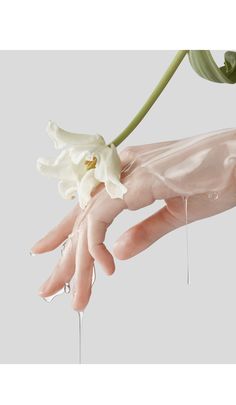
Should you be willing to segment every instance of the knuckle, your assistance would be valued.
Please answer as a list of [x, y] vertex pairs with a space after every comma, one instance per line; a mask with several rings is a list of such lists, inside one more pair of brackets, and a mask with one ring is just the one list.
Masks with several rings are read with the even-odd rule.
[[89, 251], [92, 257], [96, 258], [97, 255], [100, 248], [103, 248], [103, 244], [101, 242], [100, 244], [90, 243], [89, 246]]

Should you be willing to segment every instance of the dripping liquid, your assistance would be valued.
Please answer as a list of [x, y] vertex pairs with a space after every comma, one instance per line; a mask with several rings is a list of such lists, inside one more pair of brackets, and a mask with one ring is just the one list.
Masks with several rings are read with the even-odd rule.
[[[84, 312], [82, 311], [78, 311], [78, 364], [82, 364], [82, 343], [83, 339], [82, 334], [83, 318]], [[46, 297], [42, 298], [48, 303], [51, 303], [54, 299], [56, 297], [63, 294], [68, 294], [71, 292], [71, 288], [69, 283], [65, 283], [64, 287], [53, 295]], [[92, 287], [95, 282], [96, 278], [96, 273], [95, 264], [93, 267], [92, 285]]]
[[184, 199], [184, 205], [185, 223], [185, 230], [186, 248], [186, 277], [187, 285], [190, 285], [190, 271], [189, 254], [189, 242], [188, 225], [188, 197], [185, 196]]

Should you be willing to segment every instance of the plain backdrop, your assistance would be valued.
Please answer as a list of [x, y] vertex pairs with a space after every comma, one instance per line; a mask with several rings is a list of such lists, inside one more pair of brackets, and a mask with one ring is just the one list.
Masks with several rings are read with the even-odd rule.
[[[59, 250], [42, 256], [30, 257], [29, 252], [32, 245], [73, 207], [74, 203], [62, 200], [58, 195], [56, 181], [37, 174], [35, 162], [38, 156], [55, 156], [56, 152], [45, 131], [48, 120], [52, 119], [67, 130], [89, 133], [101, 133], [109, 143], [126, 126], [150, 94], [174, 55], [175, 51], [10, 51], [0, 53], [1, 160], [1, 304], [0, 363], [76, 363], [78, 358], [78, 319], [70, 304], [70, 296], [61, 296], [49, 305], [36, 294], [40, 286], [50, 274], [60, 254]], [[236, 210], [232, 209], [220, 215], [189, 225], [191, 286], [186, 286], [186, 249], [184, 228], [168, 234], [144, 252], [127, 261], [116, 261], [116, 273], [111, 277], [106, 276], [97, 264], [97, 279], [93, 289], [93, 295], [84, 315], [83, 340], [83, 363], [236, 363], [236, 294], [236, 273], [235, 244]], [[209, 82], [200, 78], [192, 69], [186, 57], [160, 98], [141, 124], [119, 150], [128, 145], [170, 140], [235, 126], [236, 86]], [[163, 202], [157, 202], [151, 206], [135, 212], [123, 212], [113, 223], [107, 235], [106, 243], [109, 249], [122, 232], [160, 207]], [[223, 52], [213, 52], [219, 62], [223, 62]]]

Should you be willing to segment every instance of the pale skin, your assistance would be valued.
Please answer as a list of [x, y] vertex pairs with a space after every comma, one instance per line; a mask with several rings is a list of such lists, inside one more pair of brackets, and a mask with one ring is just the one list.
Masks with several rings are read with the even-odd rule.
[[[156, 174], [167, 170], [171, 167], [176, 167], [181, 174], [177, 180], [178, 185], [183, 184], [188, 197], [188, 222], [199, 220], [222, 212], [236, 206], [236, 163], [232, 159], [235, 144], [236, 134], [235, 130], [227, 136], [231, 161], [228, 167], [227, 176], [220, 175], [220, 170], [225, 170], [225, 142], [220, 145], [220, 136], [212, 139], [214, 143], [210, 144], [207, 140], [190, 147], [183, 144], [183, 140], [155, 144], [130, 147], [123, 150], [120, 154], [122, 165], [121, 180], [128, 190], [123, 199], [111, 199], [102, 184], [95, 189], [91, 200], [84, 211], [77, 204], [72, 211], [53, 229], [33, 246], [32, 253], [44, 253], [54, 250], [64, 242], [68, 235], [72, 234], [71, 241], [67, 243], [64, 253], [48, 280], [40, 287], [40, 296], [46, 297], [54, 294], [74, 277], [73, 309], [81, 312], [88, 304], [91, 293], [93, 266], [94, 261], [99, 263], [108, 275], [112, 275], [115, 270], [115, 264], [114, 257], [121, 260], [126, 260], [140, 253], [166, 234], [180, 227], [185, 224], [185, 215], [183, 194], [169, 184], [162, 183]], [[124, 232], [114, 244], [112, 253], [108, 251], [104, 243], [106, 233], [108, 228], [116, 217], [125, 209], [133, 211], [152, 204], [156, 200], [164, 200], [166, 205], [152, 215]], [[189, 165], [193, 164], [196, 153], [196, 148], [210, 150], [208, 167], [204, 161], [197, 169], [190, 170], [186, 169], [186, 174], [179, 170], [179, 165], [184, 161], [185, 157], [194, 156]], [[208, 190], [209, 185], [214, 186], [218, 180], [220, 188], [220, 197], [215, 200], [209, 199]], [[222, 155], [222, 169], [219, 161]], [[183, 152], [179, 159], [179, 149]], [[217, 162], [214, 168], [214, 158]], [[153, 164], [153, 155], [155, 159]]]

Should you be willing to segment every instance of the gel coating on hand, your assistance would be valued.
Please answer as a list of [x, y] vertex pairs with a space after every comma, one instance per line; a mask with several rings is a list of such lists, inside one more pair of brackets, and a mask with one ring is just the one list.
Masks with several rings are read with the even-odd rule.
[[199, 135], [181, 140], [166, 143], [153, 144], [151, 149], [149, 144], [144, 150], [137, 154], [138, 168], [145, 168], [157, 178], [156, 187], [163, 189], [163, 197], [179, 195], [188, 196], [209, 192], [219, 191], [225, 189], [236, 175], [236, 129], [229, 129], [207, 134]]
[[[186, 207], [184, 203], [187, 197], [187, 223], [215, 215], [236, 206], [236, 129], [228, 129], [174, 141], [128, 147], [120, 155], [122, 164], [121, 181], [127, 189], [123, 199], [111, 199], [103, 187], [96, 191], [87, 208], [82, 212], [79, 207], [73, 210], [59, 225], [33, 247], [33, 252], [40, 253], [51, 250], [64, 241], [65, 237], [72, 233], [74, 237], [72, 243], [65, 252], [54, 270], [53, 275], [42, 287], [43, 296], [52, 295], [74, 276], [75, 284], [75, 294], [73, 298], [73, 308], [78, 311], [82, 311], [86, 306], [90, 298], [94, 260], [100, 264], [107, 274], [112, 274], [116, 268], [113, 255], [120, 259], [128, 259], [140, 253], [166, 234], [186, 224]], [[151, 204], [157, 200], [164, 200], [165, 205], [150, 216], [126, 230], [115, 243], [113, 247], [113, 254], [109, 252], [104, 243], [107, 230], [114, 220], [124, 209], [135, 210]]]

